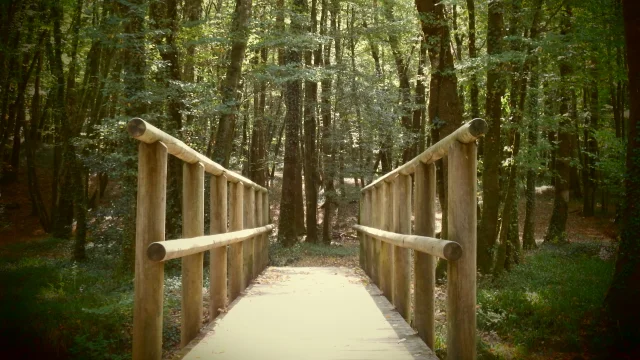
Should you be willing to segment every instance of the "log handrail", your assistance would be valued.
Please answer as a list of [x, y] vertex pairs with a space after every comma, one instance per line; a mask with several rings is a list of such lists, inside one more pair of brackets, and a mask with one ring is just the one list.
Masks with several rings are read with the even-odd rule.
[[[203, 319], [203, 260], [205, 251], [210, 251], [210, 290], [209, 313], [212, 321], [268, 266], [268, 239], [266, 234], [275, 227], [269, 223], [269, 203], [267, 190], [242, 176], [219, 165], [177, 139], [139, 118], [134, 118], [128, 123], [127, 132], [138, 141], [138, 184], [136, 217], [135, 288], [133, 332], [133, 360], [149, 359], [160, 360], [162, 356], [162, 346], [164, 282], [164, 261], [177, 258], [182, 259], [181, 346], [185, 346], [195, 338], [201, 330]], [[182, 197], [182, 239], [165, 241], [165, 231], [167, 188], [167, 166], [169, 153], [183, 161]], [[205, 173], [210, 174], [210, 234], [205, 236]], [[228, 222], [231, 232], [226, 232]]]
[[487, 123], [482, 119], [476, 118], [465, 124], [411, 160], [386, 174], [378, 178], [361, 190], [363, 192], [371, 189], [372, 187], [381, 185], [383, 180], [389, 182], [399, 175], [409, 175], [414, 173], [416, 167], [419, 163], [430, 164], [446, 156], [450, 145], [456, 141], [465, 144], [473, 142], [484, 134], [487, 128]]
[[458, 260], [462, 255], [463, 250], [459, 243], [447, 240], [423, 236], [402, 234], [380, 230], [375, 228], [359, 225], [354, 225], [353, 228], [358, 231], [398, 247], [419, 251], [431, 255], [453, 261]]
[[241, 175], [226, 169], [221, 165], [201, 154], [181, 141], [157, 128], [145, 121], [139, 118], [135, 118], [130, 120], [127, 126], [127, 130], [130, 136], [143, 142], [150, 144], [159, 141], [165, 144], [169, 153], [186, 162], [191, 164], [199, 162], [203, 164], [206, 172], [218, 176], [223, 175], [227, 177], [228, 181], [236, 183], [241, 181], [245, 186], [249, 186], [267, 193], [267, 189], [257, 184]]
[[[447, 359], [476, 360], [476, 292], [477, 154], [477, 147], [475, 140], [486, 133], [487, 125], [483, 119], [473, 119], [411, 160], [377, 179], [361, 190], [359, 225], [352, 226], [360, 235], [360, 265], [371, 279], [408, 322], [412, 321], [419, 335], [432, 350], [435, 343], [435, 256], [448, 260], [447, 293]], [[448, 186], [447, 207], [448, 222], [446, 240], [435, 239], [436, 197], [436, 180], [435, 161], [440, 159], [447, 161], [448, 171], [447, 182]], [[410, 289], [412, 282], [414, 287], [412, 300]], [[412, 231], [412, 214], [414, 219]]]
[[196, 237], [162, 241], [151, 243], [147, 249], [147, 256], [149, 260], [161, 262], [186, 256], [199, 253], [223, 246], [230, 245], [260, 235], [267, 233], [273, 230], [275, 226], [272, 224], [261, 227], [213, 235], [209, 235]]

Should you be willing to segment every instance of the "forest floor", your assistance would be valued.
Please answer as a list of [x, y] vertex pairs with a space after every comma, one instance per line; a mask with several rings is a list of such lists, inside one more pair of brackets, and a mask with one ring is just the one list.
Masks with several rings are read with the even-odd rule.
[[[47, 346], [59, 352], [59, 357], [119, 359], [127, 356], [120, 351], [130, 348], [130, 324], [133, 286], [129, 277], [114, 274], [113, 255], [109, 248], [95, 246], [88, 252], [91, 262], [78, 263], [69, 261], [73, 243], [69, 241], [49, 238], [42, 230], [36, 217], [32, 215], [26, 180], [11, 184], [0, 184], [0, 283], [4, 289], [0, 293], [0, 319], [10, 319], [3, 324], [13, 330], [12, 321], [21, 324], [16, 334], [38, 332]], [[608, 214], [585, 218], [581, 216], [581, 202], [571, 201], [567, 230], [571, 245], [562, 247], [547, 245], [526, 253], [520, 265], [498, 279], [482, 278], [478, 284], [478, 299], [479, 359], [592, 359], [590, 342], [599, 335], [593, 326], [610, 280], [616, 225], [613, 221], [613, 209], [609, 209]], [[331, 266], [358, 267], [359, 242], [351, 226], [357, 222], [359, 189], [347, 180], [347, 195], [338, 213], [330, 247], [303, 242], [291, 248], [284, 248], [275, 242], [277, 234], [272, 234], [271, 263], [277, 266]], [[166, 266], [165, 303], [165, 350], [169, 354], [176, 350], [179, 342], [180, 281], [179, 262], [173, 261]], [[541, 186], [537, 194], [535, 235], [538, 242], [542, 242], [553, 208], [553, 188]], [[439, 285], [436, 290], [437, 326], [436, 351], [441, 358], [446, 352], [446, 285]], [[270, 198], [273, 222], [278, 220], [281, 182], [277, 175], [271, 186]], [[40, 172], [42, 189], [50, 189], [46, 169]], [[520, 216], [524, 218], [524, 201], [520, 202]], [[15, 355], [0, 341], [7, 355]], [[323, 214], [320, 207], [318, 213], [321, 223]], [[50, 203], [46, 190], [45, 202]]]

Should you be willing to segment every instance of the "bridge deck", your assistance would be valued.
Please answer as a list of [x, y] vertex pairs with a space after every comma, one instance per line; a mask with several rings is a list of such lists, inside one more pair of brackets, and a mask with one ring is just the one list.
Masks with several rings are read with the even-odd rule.
[[374, 285], [368, 284], [367, 279], [350, 268], [270, 268], [266, 270], [246, 292], [231, 305], [229, 310], [203, 331], [199, 337], [181, 351], [178, 356], [183, 359], [224, 359], [241, 360], [264, 359], [284, 360], [289, 359], [438, 359], [402, 318]]

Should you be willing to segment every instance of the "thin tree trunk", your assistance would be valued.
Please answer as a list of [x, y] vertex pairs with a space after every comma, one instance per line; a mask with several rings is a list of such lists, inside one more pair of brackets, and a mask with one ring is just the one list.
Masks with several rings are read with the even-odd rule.
[[[478, 269], [485, 274], [490, 272], [492, 267], [498, 229], [498, 219], [500, 203], [500, 170], [502, 159], [501, 128], [502, 106], [502, 98], [505, 92], [506, 86], [503, 70], [504, 64], [498, 64], [488, 69], [487, 77], [486, 117], [488, 128], [484, 141], [484, 154], [483, 161], [484, 167], [482, 175], [483, 197], [483, 204], [482, 215], [478, 235]], [[487, 51], [489, 55], [496, 55], [501, 53], [504, 49], [503, 39], [504, 35], [504, 22], [503, 18], [504, 4], [499, 0], [489, 2], [489, 14], [487, 38]]]
[[[317, 97], [318, 84], [314, 81], [306, 80], [305, 85], [304, 112], [304, 133], [305, 155], [304, 163], [306, 206], [306, 220], [307, 232], [306, 241], [314, 243], [318, 242], [317, 223], [317, 207], [318, 201], [316, 139], [316, 119]], [[317, 33], [317, 0], [312, 0], [310, 16], [311, 17], [310, 32], [313, 34]], [[312, 66], [312, 50], [305, 51], [305, 66], [309, 68]], [[315, 51], [317, 57], [319, 51]], [[316, 68], [321, 64], [317, 63]]]
[[222, 102], [225, 106], [226, 110], [221, 115], [217, 130], [215, 144], [212, 150], [213, 154], [212, 156], [213, 160], [228, 168], [236, 122], [238, 104], [239, 100], [237, 96], [245, 53], [249, 34], [249, 23], [251, 15], [252, 4], [252, 0], [236, 0], [236, 4], [231, 27], [232, 44], [230, 52], [230, 59], [225, 78], [221, 87]]
[[[555, 162], [555, 170], [557, 174], [555, 181], [555, 191], [553, 212], [545, 238], [545, 242], [563, 242], [567, 240], [566, 235], [566, 224], [568, 216], [568, 211], [570, 191], [570, 161], [572, 156], [570, 127], [571, 121], [575, 115], [572, 108], [571, 103], [573, 92], [566, 84], [572, 70], [568, 59], [563, 59], [560, 63], [560, 74], [561, 84], [564, 84], [560, 108], [561, 119], [558, 134], [558, 141], [559, 145]], [[561, 22], [561, 34], [566, 35], [571, 29], [571, 9], [566, 5]], [[563, 115], [570, 113], [568, 117]]]

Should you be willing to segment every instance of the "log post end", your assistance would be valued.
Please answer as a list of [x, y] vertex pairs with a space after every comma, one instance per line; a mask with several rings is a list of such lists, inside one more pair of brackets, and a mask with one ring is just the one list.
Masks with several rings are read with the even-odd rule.
[[166, 255], [166, 250], [164, 246], [162, 244], [158, 243], [153, 243], [148, 246], [147, 251], [147, 256], [150, 260], [155, 261], [163, 261]]
[[486, 121], [482, 119], [478, 118], [471, 120], [469, 124], [469, 132], [472, 136], [477, 137], [479, 137], [485, 134], [487, 130], [488, 126]]
[[146, 124], [143, 119], [137, 118], [132, 118], [127, 125], [127, 131], [131, 137], [136, 138], [140, 137], [141, 136], [145, 133], [146, 129]]
[[456, 261], [460, 259], [463, 251], [461, 245], [455, 242], [449, 242], [444, 246], [443, 250], [443, 254], [447, 260], [454, 261]]

